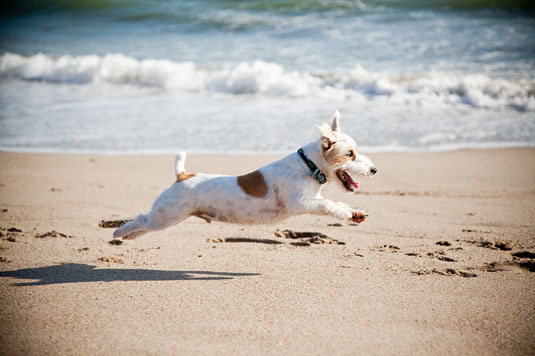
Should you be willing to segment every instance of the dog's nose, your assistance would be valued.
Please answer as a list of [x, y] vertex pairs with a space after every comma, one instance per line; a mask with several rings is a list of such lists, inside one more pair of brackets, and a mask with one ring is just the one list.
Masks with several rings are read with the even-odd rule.
[[376, 167], [372, 167], [371, 169], [370, 167], [370, 171], [372, 175], [375, 175], [377, 171], [377, 168]]

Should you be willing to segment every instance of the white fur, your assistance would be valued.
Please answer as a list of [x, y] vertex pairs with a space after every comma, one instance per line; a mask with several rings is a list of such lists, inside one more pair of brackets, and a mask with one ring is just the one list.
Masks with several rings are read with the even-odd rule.
[[175, 159], [175, 174], [177, 175], [181, 172], [185, 172], [185, 161], [187, 157], [187, 153], [183, 151], [178, 153]]
[[[343, 203], [330, 201], [321, 196], [322, 186], [313, 178], [308, 167], [297, 153], [292, 153], [284, 158], [258, 169], [267, 185], [267, 194], [259, 198], [246, 194], [238, 184], [236, 176], [230, 176], [206, 174], [198, 174], [184, 181], [174, 183], [157, 198], [148, 214], [140, 216], [114, 231], [114, 236], [132, 239], [151, 231], [161, 230], [178, 223], [192, 216], [203, 218], [208, 222], [212, 220], [242, 224], [260, 224], [278, 222], [293, 215], [308, 214], [329, 215], [341, 220], [351, 220], [355, 222], [365, 221], [365, 214], [349, 207]], [[340, 115], [337, 110], [332, 119], [331, 128], [327, 125], [319, 126], [321, 138], [303, 147], [306, 156], [315, 163], [327, 177], [327, 183], [335, 184], [343, 188], [343, 184], [337, 176], [335, 171], [342, 169], [352, 177], [365, 178], [375, 174], [376, 170], [372, 162], [366, 157], [358, 153], [355, 141], [349, 136], [341, 131], [339, 123]], [[185, 170], [186, 152], [180, 152], [176, 159], [175, 166], [177, 175]], [[354, 151], [354, 157], [347, 157], [348, 151]]]

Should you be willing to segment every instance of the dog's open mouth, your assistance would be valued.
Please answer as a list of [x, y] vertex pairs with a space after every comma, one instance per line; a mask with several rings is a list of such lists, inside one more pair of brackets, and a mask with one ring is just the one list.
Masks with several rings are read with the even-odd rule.
[[346, 171], [340, 169], [336, 171], [336, 174], [339, 179], [347, 190], [353, 192], [358, 188], [358, 182], [355, 182], [351, 177]]

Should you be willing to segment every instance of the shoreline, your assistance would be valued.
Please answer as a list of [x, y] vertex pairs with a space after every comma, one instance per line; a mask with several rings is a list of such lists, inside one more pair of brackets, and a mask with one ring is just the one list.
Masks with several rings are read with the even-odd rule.
[[[326, 186], [324, 196], [366, 211], [371, 217], [357, 226], [325, 216], [302, 215], [273, 225], [232, 225], [191, 218], [176, 226], [116, 245], [111, 244], [113, 229], [99, 227], [100, 221], [128, 219], [148, 210], [156, 197], [174, 181], [174, 155], [92, 155], [0, 153], [0, 300], [1, 350], [9, 355], [84, 354], [113, 355], [119, 353], [172, 355], [177, 354], [318, 354], [417, 355], [440, 354], [473, 355], [521, 355], [535, 353], [535, 275], [532, 271], [535, 259], [535, 148], [511, 148], [430, 153], [369, 153], [379, 172], [373, 179], [360, 181], [359, 193], [351, 195]], [[243, 174], [256, 169], [283, 155], [241, 156], [190, 154], [185, 165], [188, 172]], [[317, 235], [293, 238], [295, 232], [311, 232]]]
[[[251, 151], [230, 151], [223, 153], [216, 151], [190, 151], [182, 149], [160, 149], [137, 151], [115, 151], [81, 150], [61, 150], [37, 148], [35, 149], [24, 149], [0, 147], [0, 154], [25, 154], [76, 155], [119, 156], [157, 156], [174, 155], [179, 152], [186, 151], [188, 155], [203, 156], [263, 156], [285, 156], [295, 151], [269, 151], [265, 152]], [[480, 145], [465, 146], [447, 145], [416, 148], [401, 147], [397, 149], [390, 149], [386, 147], [373, 148], [367, 147], [359, 147], [359, 151], [365, 154], [395, 154], [399, 153], [416, 154], [474, 151], [520, 149], [535, 149], [535, 143], [519, 143], [484, 143]]]

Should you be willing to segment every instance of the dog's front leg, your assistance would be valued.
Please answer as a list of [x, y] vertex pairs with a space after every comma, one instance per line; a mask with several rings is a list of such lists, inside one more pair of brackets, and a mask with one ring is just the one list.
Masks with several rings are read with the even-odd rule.
[[322, 214], [329, 215], [341, 220], [349, 220], [358, 223], [365, 221], [366, 217], [366, 213], [355, 211], [344, 204], [335, 202], [325, 199], [303, 199], [296, 202], [292, 208], [292, 212], [295, 214]]
[[340, 202], [332, 202], [342, 207], [343, 208], [348, 209], [350, 210], [352, 215], [350, 219], [352, 221], [356, 223], [360, 223], [366, 220], [367, 215], [368, 216], [365, 212], [356, 210], [352, 208], [351, 208], [344, 203]]

